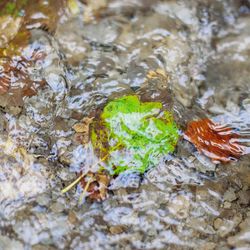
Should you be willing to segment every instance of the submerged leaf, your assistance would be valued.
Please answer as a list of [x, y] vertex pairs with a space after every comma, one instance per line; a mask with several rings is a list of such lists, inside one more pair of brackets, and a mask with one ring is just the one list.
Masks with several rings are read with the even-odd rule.
[[68, 0], [68, 7], [70, 12], [74, 15], [75, 15], [79, 14], [80, 10], [79, 6], [78, 5], [77, 0]]
[[76, 133], [76, 140], [83, 144], [84, 146], [84, 144], [88, 143], [90, 135], [89, 133], [90, 125], [92, 122], [94, 118], [85, 117], [80, 123], [76, 123], [73, 127]]
[[190, 122], [188, 125], [184, 135], [184, 138], [194, 144], [197, 149], [208, 157], [215, 161], [224, 162], [228, 162], [237, 159], [245, 153], [246, 148], [242, 145], [240, 145], [239, 141], [240, 135], [234, 132], [232, 128], [220, 125], [215, 123], [207, 118], [202, 120], [194, 121]]
[[11, 15], [13, 17], [21, 16], [23, 15], [22, 11], [25, 6], [27, 5], [28, 1], [29, 0], [1, 0], [0, 7], [0, 16], [5, 15]]
[[92, 200], [103, 200], [106, 198], [107, 194], [108, 186], [110, 182], [110, 180], [109, 176], [104, 173], [94, 173], [88, 172], [81, 180], [81, 185], [83, 189], [84, 189], [83, 194]]
[[51, 33], [55, 31], [58, 22], [63, 13], [66, 6], [67, 0], [57, 1], [51, 0], [47, 1], [39, 0], [35, 2], [30, 0], [11, 0], [7, 1], [5, 0], [0, 2], [0, 57], [6, 56], [10, 57], [20, 55], [22, 50], [28, 45], [30, 37], [30, 30], [36, 28], [40, 28], [45, 30]]
[[25, 48], [28, 46], [30, 38], [30, 32], [27, 30], [25, 30], [21, 29], [15, 36], [11, 41], [10, 40], [6, 46], [5, 44], [5, 47], [0, 48], [0, 57], [11, 57], [20, 56]]
[[13, 18], [12, 16], [8, 15], [3, 15], [5, 16], [0, 16], [0, 48], [5, 48], [8, 44], [17, 34], [21, 26], [22, 20], [22, 18], [21, 17]]
[[100, 12], [106, 8], [108, 4], [108, 1], [106, 0], [97, 0], [99, 1], [91, 0], [86, 0], [86, 8], [85, 6], [84, 12], [83, 19], [85, 23], [89, 23], [93, 21], [98, 17], [100, 16]]
[[149, 79], [160, 78], [160, 80], [164, 81], [168, 81], [169, 80], [169, 76], [167, 76], [164, 70], [159, 68], [157, 69], [155, 70], [157, 71], [154, 71], [150, 70], [147, 75], [148, 80]]
[[128, 170], [133, 171], [137, 171], [143, 173], [150, 167], [156, 165], [161, 157], [165, 154], [173, 152], [179, 136], [177, 127], [170, 112], [166, 111], [162, 111], [162, 104], [158, 102], [149, 102], [141, 103], [137, 96], [125, 96], [112, 101], [106, 105], [101, 116], [100, 122], [96, 124], [92, 131], [91, 138], [93, 145], [99, 156], [109, 155], [107, 163], [109, 172], [115, 175]]
[[45, 84], [44, 79], [34, 80], [30, 77], [30, 71], [36, 62], [36, 61], [41, 59], [43, 57], [43, 53], [34, 50], [32, 54], [31, 58], [26, 58], [22, 56], [10, 58], [9, 57], [1, 58], [0, 63], [0, 95], [3, 95], [4, 99], [8, 102], [15, 106], [21, 106], [23, 103], [23, 97], [27, 96], [28, 97], [35, 95], [37, 91], [37, 89]]
[[42, 28], [46, 30], [51, 33], [55, 31], [58, 22], [63, 13], [66, 6], [67, 1], [65, 0], [56, 1], [54, 0], [46, 0], [48, 1], [39, 0], [34, 3], [34, 1], [29, 0], [29, 4], [26, 6], [25, 11], [25, 23], [27, 28], [29, 29], [38, 28]]
[[89, 132], [89, 126], [91, 123], [93, 119], [94, 118], [85, 117], [81, 122], [74, 125], [73, 128], [75, 131], [75, 132], [79, 133], [83, 133], [88, 134]]
[[39, 87], [44, 85], [45, 81], [42, 79], [32, 79], [30, 74], [33, 69], [36, 62], [44, 57], [45, 54], [37, 48], [33, 48], [29, 44], [31, 35], [30, 30], [36, 28], [40, 28], [45, 29], [50, 32], [54, 31], [66, 4], [67, 0], [58, 1], [50, 0], [47, 1], [39, 0], [35, 2], [30, 0], [3, 0], [0, 4], [0, 96], [0, 100], [2, 107], [11, 104], [15, 106], [19, 106], [23, 104], [23, 97], [35, 95]]
[[9, 137], [6, 142], [2, 145], [0, 144], [1, 147], [4, 151], [4, 153], [14, 158], [23, 164], [23, 166], [30, 166], [30, 165], [34, 160], [32, 155], [29, 155], [25, 148], [19, 146], [15, 144], [15, 142]]

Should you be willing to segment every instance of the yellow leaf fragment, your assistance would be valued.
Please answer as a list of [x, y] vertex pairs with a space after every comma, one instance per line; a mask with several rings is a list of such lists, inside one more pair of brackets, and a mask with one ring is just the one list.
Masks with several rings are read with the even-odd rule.
[[73, 15], [77, 15], [80, 11], [79, 6], [77, 0], [68, 0], [68, 6], [69, 10]]
[[95, 17], [98, 17], [100, 13], [100, 11], [106, 8], [108, 3], [107, 0], [97, 0], [99, 1], [93, 0], [87, 0], [87, 3], [85, 8], [84, 11], [83, 19], [85, 23], [89, 23], [94, 20], [95, 20]]
[[84, 176], [84, 174], [81, 174], [77, 179], [65, 188], [60, 192], [65, 193], [67, 192], [77, 184], [79, 183]]
[[160, 69], [155, 70], [157, 71], [150, 70], [147, 75], [147, 78], [151, 79], [161, 77], [168, 78], [168, 77], [165, 72], [164, 70], [159, 68]]
[[89, 118], [90, 117], [85, 117], [81, 122], [74, 125], [73, 128], [76, 133], [75, 137], [78, 142], [84, 145], [88, 143], [90, 138], [89, 128], [94, 118], [95, 117]]
[[19, 30], [21, 26], [22, 21], [22, 17], [18, 17], [14, 18], [12, 16], [8, 15], [3, 15], [5, 16], [0, 16], [0, 48], [5, 48], [11, 40], [15, 37]]
[[107, 194], [107, 188], [109, 184], [110, 181], [108, 177], [106, 176], [108, 175], [100, 175], [98, 176], [99, 178], [98, 177], [99, 181], [98, 179], [99, 187], [100, 197], [103, 201], [106, 198]]
[[89, 135], [89, 127], [92, 122], [94, 118], [95, 117], [89, 118], [90, 117], [85, 117], [80, 123], [76, 123], [73, 127], [73, 128], [76, 133], [81, 133], [87, 135]]
[[79, 133], [83, 133], [86, 132], [87, 128], [83, 125], [85, 124], [79, 123], [78, 123], [74, 125], [73, 128], [75, 131], [75, 132]]
[[160, 69], [157, 69], [156, 72], [157, 73], [165, 77], [167, 77], [167, 76], [164, 70]]
[[28, 154], [27, 150], [26, 149], [22, 147], [18, 147], [11, 138], [8, 138], [3, 148], [4, 149], [4, 153], [10, 156], [11, 156], [16, 159], [25, 164], [25, 166], [27, 166], [33, 163], [34, 159], [32, 155]]

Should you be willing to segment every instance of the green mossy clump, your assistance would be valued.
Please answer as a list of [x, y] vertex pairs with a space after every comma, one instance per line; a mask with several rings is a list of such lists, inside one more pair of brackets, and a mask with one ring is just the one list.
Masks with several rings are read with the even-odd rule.
[[177, 125], [176, 125], [170, 112], [162, 110], [162, 104], [158, 102], [149, 102], [141, 103], [137, 96], [124, 96], [108, 103], [105, 107], [100, 117], [100, 121], [94, 123], [91, 133], [91, 141], [95, 150], [102, 159], [105, 155], [109, 155], [106, 161], [107, 165], [107, 169], [111, 174], [116, 175], [126, 171], [134, 171], [144, 173], [147, 169], [156, 165], [162, 156], [173, 152], [177, 143], [179, 137]]
[[11, 15], [13, 17], [22, 16], [22, 9], [27, 5], [28, 1], [29, 0], [23, 0], [13, 1], [15, 0], [8, 1], [4, 0], [1, 4], [2, 9], [0, 11], [0, 16], [5, 15]]

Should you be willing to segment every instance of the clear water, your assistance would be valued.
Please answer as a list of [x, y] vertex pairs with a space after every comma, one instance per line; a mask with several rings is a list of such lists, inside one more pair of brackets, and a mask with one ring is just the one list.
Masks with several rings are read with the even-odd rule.
[[[66, 194], [61, 193], [62, 189], [76, 179], [76, 172], [91, 166], [94, 160], [92, 152], [77, 141], [73, 126], [85, 116], [94, 116], [110, 99], [127, 94], [136, 94], [145, 100], [156, 100], [173, 109], [176, 121], [183, 130], [188, 121], [208, 117], [234, 127], [245, 137], [243, 144], [250, 145], [250, 60], [250, 1], [225, 1], [221, 0], [177, 1], [129, 0], [130, 1], [77, 1], [77, 6], [61, 10], [54, 1], [48, 1], [53, 7], [32, 13], [32, 21], [27, 28], [30, 32], [28, 44], [24, 44], [19, 52], [25, 59], [20, 63], [11, 53], [7, 54], [12, 60], [1, 57], [0, 85], [7, 82], [8, 88], [1, 87], [0, 93], [0, 249], [158, 249], [250, 249], [250, 180], [249, 155], [242, 156], [239, 161], [226, 164], [215, 164], [203, 155], [199, 154], [192, 144], [181, 138], [174, 154], [163, 159], [160, 164], [141, 176], [134, 174], [121, 176], [112, 182], [108, 198], [102, 202], [85, 202], [79, 206], [78, 201], [81, 188], [72, 189]], [[147, 79], [148, 72], [163, 69], [168, 79]], [[9, 31], [4, 30], [2, 25], [0, 44], [4, 48], [4, 41], [11, 41]], [[54, 17], [58, 20], [56, 29], [48, 20]], [[6, 63], [14, 68], [6, 70]], [[11, 76], [10, 82], [5, 76]], [[36, 53], [35, 60], [31, 53]], [[12, 70], [17, 73], [8, 74]]]

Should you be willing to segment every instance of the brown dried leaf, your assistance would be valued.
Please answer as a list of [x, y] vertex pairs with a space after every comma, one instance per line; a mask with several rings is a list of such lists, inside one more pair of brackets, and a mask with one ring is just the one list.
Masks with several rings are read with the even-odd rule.
[[97, 0], [99, 1], [91, 0], [86, 0], [86, 6], [84, 10], [84, 14], [83, 19], [85, 23], [89, 23], [93, 21], [100, 16], [100, 12], [107, 7], [108, 1], [109, 0]]
[[148, 80], [149, 79], [160, 78], [165, 81], [169, 80], [169, 78], [167, 74], [166, 74], [164, 70], [159, 68], [160, 69], [156, 69], [156, 71], [154, 71], [150, 70], [147, 75]]
[[120, 234], [124, 232], [125, 231], [125, 227], [120, 225], [114, 225], [116, 226], [111, 226], [109, 229], [110, 233], [115, 235], [116, 234]]
[[89, 118], [90, 117], [85, 117], [80, 123], [76, 123], [73, 127], [76, 133], [76, 140], [81, 143], [84, 144], [88, 143], [90, 135], [89, 133], [89, 129], [90, 125], [92, 122], [94, 118], [95, 117]]
[[96, 173], [88, 172], [82, 179], [80, 183], [83, 189], [87, 191], [87, 197], [92, 200], [98, 200], [96, 201], [103, 200], [107, 197], [108, 186], [110, 182], [110, 177], [104, 173]]
[[89, 133], [89, 126], [92, 122], [94, 118], [95, 117], [89, 118], [90, 117], [85, 117], [81, 122], [74, 125], [73, 128], [76, 131], [74, 132], [81, 133]]
[[[144, 102], [151, 101], [155, 101], [165, 103], [167, 103], [167, 109], [172, 109], [173, 103], [173, 95], [170, 86], [170, 75], [163, 69], [159, 68], [157, 69], [148, 71], [144, 82], [141, 87], [137, 92], [141, 96], [141, 100]], [[154, 95], [151, 94], [154, 93]]]
[[21, 106], [23, 103], [23, 97], [27, 96], [29, 97], [34, 95], [37, 93], [37, 89], [45, 85], [45, 81], [43, 79], [36, 81], [30, 78], [29, 69], [34, 66], [34, 63], [42, 58], [40, 52], [34, 51], [32, 57], [28, 59], [22, 56], [10, 58], [9, 57], [1, 58], [0, 63], [0, 95], [4, 95], [4, 98], [10, 103], [15, 106]]
[[210, 120], [211, 119], [206, 118], [201, 120], [195, 121], [190, 122], [188, 125], [184, 135], [184, 138], [194, 144], [197, 149], [208, 157], [215, 161], [222, 162], [226, 163], [231, 161], [237, 159], [245, 153], [247, 147], [240, 145], [238, 140], [236, 140], [240, 138], [240, 135], [235, 133], [232, 128], [224, 126], [217, 124]]

